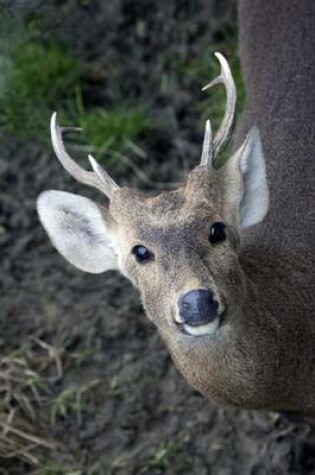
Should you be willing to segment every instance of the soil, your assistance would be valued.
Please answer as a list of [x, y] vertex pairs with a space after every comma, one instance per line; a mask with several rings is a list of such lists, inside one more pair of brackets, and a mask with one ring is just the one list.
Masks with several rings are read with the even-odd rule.
[[[67, 417], [58, 417], [55, 424], [48, 424], [43, 409], [38, 409], [38, 424], [42, 434], [59, 441], [60, 449], [54, 459], [56, 466], [79, 467], [79, 472], [63, 469], [37, 473], [151, 474], [208, 474], [223, 475], [302, 474], [315, 473], [315, 432], [305, 424], [293, 425], [276, 414], [243, 411], [215, 406], [189, 387], [175, 368], [156, 330], [145, 316], [136, 290], [125, 279], [112, 272], [102, 275], [87, 275], [73, 268], [56, 253], [39, 223], [35, 209], [36, 198], [41, 191], [52, 188], [76, 192], [99, 199], [98, 194], [77, 184], [64, 173], [50, 149], [34, 142], [22, 144], [12, 137], [4, 137], [3, 131], [0, 167], [0, 290], [1, 294], [0, 345], [4, 355], [18, 348], [34, 337], [82, 357], [79, 365], [65, 360], [62, 378], [52, 385], [54, 395], [73, 384], [83, 385], [97, 378], [99, 382], [91, 403], [80, 420], [72, 413]], [[138, 144], [147, 152], [148, 159], [137, 158], [138, 164], [153, 181], [179, 181], [187, 167], [192, 167], [199, 158], [202, 135], [196, 103], [199, 99], [199, 85], [194, 78], [187, 78], [173, 71], [174, 56], [197, 59], [200, 48], [220, 41], [236, 22], [235, 1], [201, 0], [190, 1], [122, 0], [69, 2], [57, 1], [54, 7], [47, 6], [47, 2], [6, 2], [24, 18], [35, 13], [43, 17], [48, 31], [56, 29], [61, 39], [70, 43], [78, 56], [82, 56], [94, 66], [96, 73], [84, 92], [87, 101], [105, 106], [123, 98], [140, 100], [148, 104], [151, 116], [159, 119], [164, 126], [143, 137]], [[110, 171], [118, 182], [143, 187], [143, 183], [122, 164], [116, 164]], [[5, 467], [10, 474], [31, 473], [30, 465], [12, 459]], [[161, 88], [163, 77], [168, 86]]]

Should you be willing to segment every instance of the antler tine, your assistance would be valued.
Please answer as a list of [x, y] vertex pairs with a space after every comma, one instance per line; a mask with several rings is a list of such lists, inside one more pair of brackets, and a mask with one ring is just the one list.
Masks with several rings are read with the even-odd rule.
[[210, 120], [207, 120], [206, 123], [204, 137], [200, 165], [203, 166], [207, 166], [211, 168], [213, 156], [213, 147], [212, 132]]
[[89, 157], [93, 170], [93, 172], [87, 171], [75, 163], [66, 150], [63, 142], [62, 135], [64, 132], [77, 131], [81, 128], [70, 127], [62, 129], [57, 122], [57, 113], [52, 114], [50, 127], [51, 129], [51, 139], [54, 150], [57, 157], [67, 172], [71, 175], [78, 181], [84, 184], [95, 188], [102, 192], [111, 200], [113, 193], [120, 187], [112, 179], [92, 157]]
[[216, 52], [215, 55], [219, 60], [221, 67], [221, 72], [219, 76], [202, 88], [202, 91], [209, 89], [220, 83], [224, 84], [226, 88], [226, 111], [220, 127], [213, 141], [214, 159], [228, 142], [232, 131], [234, 120], [236, 104], [236, 89], [230, 68], [227, 61], [222, 54]]

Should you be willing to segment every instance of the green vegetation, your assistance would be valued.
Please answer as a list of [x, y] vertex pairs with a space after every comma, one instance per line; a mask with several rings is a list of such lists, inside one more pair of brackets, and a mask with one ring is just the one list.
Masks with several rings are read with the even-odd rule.
[[124, 106], [119, 106], [107, 110], [99, 108], [95, 108], [85, 111], [82, 109], [78, 117], [78, 124], [82, 129], [86, 138], [86, 142], [92, 145], [94, 152], [101, 157], [106, 153], [115, 157], [111, 152], [123, 150], [129, 143], [134, 141], [148, 126], [147, 116], [144, 109], [138, 106], [131, 105], [130, 107]]
[[[73, 418], [77, 425], [81, 424], [84, 416], [94, 408], [95, 393], [99, 384], [99, 380], [92, 379], [83, 384], [74, 385], [63, 388], [63, 368], [73, 362], [76, 358], [76, 354], [69, 353], [66, 349], [32, 337], [16, 350], [0, 357], [0, 427], [2, 434], [0, 438], [0, 466], [11, 467], [10, 463], [25, 463], [34, 468], [41, 467], [37, 474], [82, 474], [71, 463], [68, 469], [54, 464], [56, 451], [60, 450], [58, 442], [52, 435], [58, 420], [66, 418]], [[60, 384], [57, 395], [54, 384], [57, 380]]]
[[151, 469], [155, 468], [160, 469], [166, 469], [170, 463], [175, 454], [176, 454], [177, 448], [175, 443], [169, 440], [161, 442], [152, 453], [147, 462], [147, 466], [151, 468]]
[[83, 475], [84, 472], [80, 469], [76, 469], [72, 467], [70, 467], [62, 466], [54, 461], [48, 460], [42, 468], [40, 474], [38, 472], [38, 475]]
[[65, 419], [73, 415], [78, 425], [82, 423], [83, 414], [89, 412], [92, 403], [89, 397], [89, 392], [99, 384], [99, 380], [93, 380], [86, 385], [81, 387], [73, 386], [66, 389], [61, 392], [58, 397], [51, 401], [51, 408], [50, 412], [51, 416], [51, 425], [54, 427], [58, 418], [62, 418]]
[[74, 95], [76, 86], [82, 73], [82, 68], [72, 56], [60, 45], [54, 42], [47, 44], [40, 44], [34, 41], [19, 46], [11, 57], [12, 65], [7, 74], [5, 82], [1, 92], [0, 104], [3, 124], [10, 131], [22, 138], [42, 138], [46, 136], [51, 113], [61, 102]]
[[[6, 132], [13, 134], [22, 141], [33, 140], [49, 144], [49, 123], [52, 112], [58, 110], [61, 124], [78, 126], [83, 129], [84, 137], [89, 145], [89, 149], [99, 157], [116, 157], [111, 152], [121, 152], [127, 144], [134, 141], [148, 126], [147, 116], [144, 108], [136, 104], [115, 104], [108, 108], [93, 107], [87, 108], [83, 102], [82, 93], [84, 82], [88, 76], [88, 66], [74, 57], [69, 48], [53, 39], [47, 40], [40, 38], [37, 32], [38, 24], [34, 33], [32, 25], [26, 32], [10, 18], [12, 29], [16, 31], [20, 39], [10, 43], [6, 42], [0, 36], [0, 70], [1, 74], [0, 93], [0, 122]], [[0, 16], [0, 28], [8, 19], [8, 15]], [[76, 148], [86, 148], [77, 143]]]
[[172, 439], [167, 439], [156, 444], [155, 446], [153, 445], [149, 454], [136, 464], [136, 473], [144, 471], [144, 473], [163, 473], [170, 469], [176, 460], [177, 473], [193, 473], [193, 458], [187, 451], [187, 438], [181, 434], [178, 438]]
[[[142, 104], [115, 104], [107, 108], [88, 106], [84, 103], [82, 91], [89, 74], [89, 66], [76, 58], [69, 48], [53, 39], [44, 39], [40, 33], [41, 23], [36, 21], [23, 28], [7, 15], [1, 15], [0, 26], [4, 26], [0, 40], [0, 122], [7, 133], [13, 134], [21, 140], [35, 140], [46, 144], [50, 143], [49, 132], [49, 120], [53, 111], [58, 110], [60, 123], [82, 127], [84, 136], [80, 137], [72, 137], [72, 146], [78, 150], [92, 152], [97, 158], [115, 161], [126, 148], [133, 148], [134, 143], [149, 127], [148, 113]], [[236, 83], [238, 95], [237, 116], [242, 111], [245, 99], [244, 87], [242, 82], [235, 32], [224, 32], [222, 43], [212, 48], [207, 45], [202, 46], [197, 58], [192, 61], [184, 57], [170, 58], [170, 69], [185, 80], [194, 81], [200, 85], [207, 83], [219, 73], [219, 66], [213, 55], [215, 49], [222, 51], [228, 56]], [[217, 130], [224, 114], [225, 106], [225, 92], [223, 87], [215, 87], [213, 90], [200, 94], [200, 101], [196, 103], [200, 113], [200, 127], [202, 128], [207, 118], [211, 118], [213, 129]], [[162, 90], [164, 81], [168, 82], [170, 78], [165, 76], [161, 83]], [[12, 41], [5, 40], [4, 35], [8, 36], [10, 31]], [[229, 153], [228, 150], [219, 161], [222, 162]], [[12, 31], [16, 31], [16, 36], [13, 41]]]

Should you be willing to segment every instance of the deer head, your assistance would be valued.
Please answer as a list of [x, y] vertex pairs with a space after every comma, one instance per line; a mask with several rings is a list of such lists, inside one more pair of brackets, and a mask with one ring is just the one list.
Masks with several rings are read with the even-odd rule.
[[223, 122], [213, 140], [209, 119], [206, 124], [200, 164], [190, 172], [186, 180], [179, 189], [151, 197], [138, 190], [119, 187], [90, 155], [89, 158], [93, 171], [89, 172], [78, 166], [67, 153], [63, 144], [62, 134], [68, 130], [58, 127], [56, 113], [51, 118], [51, 133], [54, 150], [63, 167], [77, 180], [102, 192], [108, 198], [104, 204], [99, 204], [87, 198], [61, 191], [46, 191], [39, 196], [37, 206], [40, 219], [55, 247], [72, 264], [85, 272], [100, 273], [112, 269], [117, 269], [130, 279], [139, 290], [148, 316], [157, 326], [168, 341], [174, 338], [191, 338], [199, 341], [218, 331], [220, 326], [237, 318], [241, 311], [244, 298], [244, 276], [239, 260], [240, 239], [243, 229], [260, 222], [266, 215], [268, 208], [268, 192], [265, 174], [265, 165], [259, 133], [256, 127], [252, 129], [240, 149], [218, 170], [214, 166], [216, 157], [228, 141], [233, 123], [236, 100], [235, 85], [227, 62], [221, 54], [215, 53], [221, 65], [221, 75], [202, 89], [207, 89], [219, 83], [225, 84], [227, 95], [227, 105]]

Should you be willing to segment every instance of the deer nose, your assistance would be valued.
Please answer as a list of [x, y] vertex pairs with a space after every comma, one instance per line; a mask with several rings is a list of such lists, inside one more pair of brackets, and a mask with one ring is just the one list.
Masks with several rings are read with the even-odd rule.
[[203, 324], [211, 323], [218, 315], [218, 302], [214, 300], [213, 294], [210, 290], [202, 289], [196, 289], [191, 291], [180, 297], [178, 304], [178, 310], [183, 323], [192, 326], [205, 325]]

